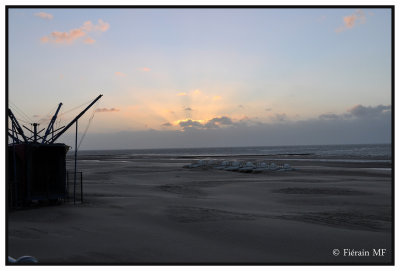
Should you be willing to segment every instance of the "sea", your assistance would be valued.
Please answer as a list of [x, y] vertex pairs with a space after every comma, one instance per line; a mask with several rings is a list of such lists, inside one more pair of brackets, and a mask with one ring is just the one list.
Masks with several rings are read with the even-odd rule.
[[[280, 146], [261, 146], [239, 147], [225, 147], [203, 148], [174, 148], [152, 149], [132, 149], [110, 150], [85, 150], [79, 151], [79, 155], [112, 155], [136, 158], [134, 157], [169, 157], [173, 158], [186, 157], [194, 157], [199, 156], [206, 157], [248, 155], [269, 155], [273, 156], [284, 155], [288, 155], [292, 156], [301, 155], [303, 158], [308, 155], [314, 159], [319, 157], [332, 159], [336, 158], [345, 160], [348, 159], [357, 159], [361, 161], [373, 159], [391, 161], [393, 156], [392, 144], [354, 144], [350, 145], [314, 145]], [[73, 155], [72, 151], [67, 155]]]

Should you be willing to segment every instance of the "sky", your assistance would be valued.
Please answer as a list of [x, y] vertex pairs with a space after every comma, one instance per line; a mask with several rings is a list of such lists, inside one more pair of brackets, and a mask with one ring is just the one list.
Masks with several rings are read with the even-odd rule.
[[[9, 105], [21, 123], [28, 127], [33, 122], [40, 123], [39, 129], [46, 128], [59, 103], [63, 103], [56, 127], [67, 124], [92, 100], [100, 94], [105, 95], [79, 121], [80, 140], [86, 130], [80, 149], [105, 149], [293, 145], [391, 143], [391, 45], [391, 9], [333, 9], [273, 9], [171, 9], [105, 9], [19, 9], [8, 9], [8, 85]], [[57, 141], [73, 145], [73, 132], [72, 128]]]

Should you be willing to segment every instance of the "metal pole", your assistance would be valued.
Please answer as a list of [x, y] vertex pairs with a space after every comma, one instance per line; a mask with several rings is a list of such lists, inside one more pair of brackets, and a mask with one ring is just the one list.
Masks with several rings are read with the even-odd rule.
[[80, 180], [81, 184], [80, 182], [81, 186], [81, 203], [83, 203], [83, 189], [82, 176], [82, 172], [80, 172]]
[[[16, 159], [16, 152], [15, 147], [16, 149], [16, 143], [13, 136], [13, 172], [14, 176], [12, 184], [10, 181], [8, 184], [8, 189], [12, 190], [10, 191], [11, 193], [9, 194], [11, 198], [11, 207], [17, 207], [18, 203], [17, 178]], [[15, 128], [13, 122], [12, 125], [13, 135]], [[7, 203], [10, 204], [10, 202]], [[7, 193], [9, 192], [8, 190]]]
[[76, 129], [75, 146], [75, 158], [74, 175], [74, 205], [75, 203], [76, 187], [76, 179], [77, 175], [76, 177], [77, 171], [77, 145], [78, 129], [78, 119], [76, 122]]
[[33, 123], [34, 129], [34, 143], [37, 143], [37, 126], [38, 124], [37, 123]]
[[70, 197], [69, 196], [69, 173], [70, 172], [66, 171], [66, 196], [69, 202]]

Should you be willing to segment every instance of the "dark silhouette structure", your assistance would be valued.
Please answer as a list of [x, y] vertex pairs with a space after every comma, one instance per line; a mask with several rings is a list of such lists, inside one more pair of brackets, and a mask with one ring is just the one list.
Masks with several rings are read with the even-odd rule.
[[[63, 199], [67, 196], [66, 167], [66, 154], [70, 147], [63, 143], [55, 143], [56, 140], [74, 124], [76, 124], [76, 135], [77, 137], [78, 120], [86, 111], [103, 96], [101, 94], [68, 124], [58, 129], [54, 130], [54, 124], [62, 104], [60, 103], [55, 113], [51, 119], [44, 134], [41, 134], [45, 129], [37, 131], [38, 123], [32, 123], [33, 131], [23, 125], [24, 128], [32, 133], [31, 137], [26, 136], [18, 121], [10, 109], [7, 110], [12, 127], [8, 129], [9, 142], [7, 150], [8, 163], [7, 172], [7, 194], [9, 207], [12, 208], [22, 207], [28, 205], [35, 200], [47, 200], [52, 202], [56, 202]], [[75, 146], [75, 158], [74, 189], [76, 181], [76, 164], [77, 146]]]

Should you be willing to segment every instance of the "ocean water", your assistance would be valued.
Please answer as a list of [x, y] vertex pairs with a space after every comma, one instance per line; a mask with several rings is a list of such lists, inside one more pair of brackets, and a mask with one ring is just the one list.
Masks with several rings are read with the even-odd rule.
[[[342, 159], [346, 158], [351, 159], [379, 159], [392, 160], [392, 144], [358, 144], [356, 145], [318, 145], [296, 146], [263, 146], [241, 147], [202, 148], [179, 148], [157, 149], [103, 150], [87, 150], [79, 151], [79, 155], [113, 155], [129, 157], [155, 157], [159, 156], [176, 157], [205, 156], [211, 157], [216, 156], [252, 155], [294, 155], [309, 155], [315, 157], [334, 158], [336, 157]], [[69, 152], [69, 155], [73, 155], [73, 152]]]

